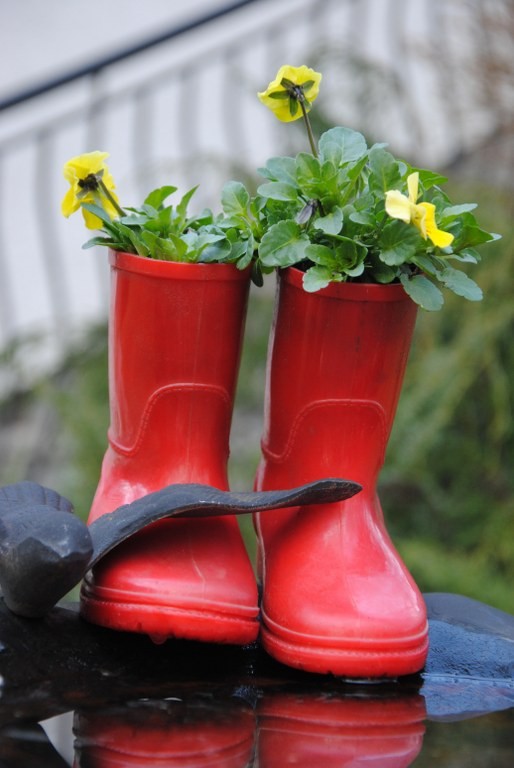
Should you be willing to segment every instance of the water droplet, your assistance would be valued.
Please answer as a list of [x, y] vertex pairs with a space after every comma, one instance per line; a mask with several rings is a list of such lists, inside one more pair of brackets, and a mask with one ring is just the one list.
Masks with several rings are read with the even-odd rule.
[[161, 645], [165, 643], [168, 638], [168, 635], [152, 634], [149, 636], [152, 642], [157, 645]]

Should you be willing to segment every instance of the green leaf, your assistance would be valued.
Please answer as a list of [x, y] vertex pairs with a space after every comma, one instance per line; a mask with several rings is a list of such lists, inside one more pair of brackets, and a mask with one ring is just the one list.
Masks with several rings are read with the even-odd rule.
[[456, 294], [465, 298], [470, 301], [480, 301], [483, 297], [481, 288], [463, 272], [450, 267], [447, 267], [441, 274], [440, 278], [447, 288]]
[[314, 80], [310, 80], [303, 83], [302, 82], [302, 86], [301, 86], [304, 92], [304, 93], [309, 90], [311, 89], [315, 82]]
[[424, 309], [428, 311], [436, 311], [440, 310], [444, 302], [443, 296], [441, 292], [429, 279], [422, 275], [416, 275], [411, 277], [402, 273], [400, 280], [406, 292], [412, 300]]
[[448, 179], [444, 176], [440, 174], [433, 172], [429, 170], [413, 168], [409, 171], [412, 172], [417, 171], [419, 174], [419, 179], [422, 186], [425, 191], [436, 185], [438, 186], [445, 183]]
[[168, 254], [170, 255], [174, 254], [174, 259], [181, 261], [187, 261], [186, 255], [188, 251], [188, 244], [179, 236], [174, 233], [170, 232], [169, 235], [169, 239], [171, 242], [172, 248], [168, 248]]
[[[182, 261], [181, 255], [174, 245], [172, 237], [168, 239], [161, 238], [157, 235], [149, 230], [145, 230], [141, 235], [140, 240], [147, 249], [147, 255], [151, 255], [151, 257], [157, 260]], [[184, 244], [180, 242], [180, 249], [185, 248]]]
[[183, 223], [181, 229], [183, 231], [188, 229], [186, 228], [192, 228], [197, 229], [203, 226], [210, 225], [214, 223], [214, 216], [212, 212], [209, 208], [204, 208], [200, 213], [195, 215], [192, 217], [187, 219], [185, 223]]
[[338, 263], [334, 250], [327, 246], [320, 244], [309, 244], [305, 251], [305, 257], [319, 266], [323, 266], [332, 270], [337, 269]]
[[267, 177], [279, 181], [285, 182], [294, 185], [296, 184], [296, 165], [294, 157], [273, 157], [268, 160], [266, 164]]
[[248, 215], [247, 210], [250, 199], [250, 196], [243, 184], [236, 181], [229, 181], [223, 187], [221, 195], [221, 201], [224, 212], [229, 216], [241, 216], [246, 219]]
[[242, 240], [233, 241], [228, 238], [229, 244], [230, 242], [231, 249], [228, 255], [228, 260], [231, 262], [235, 262], [240, 260], [244, 256], [246, 259], [246, 242]]
[[139, 209], [129, 209], [134, 213], [143, 216], [148, 219], [153, 219], [158, 216], [158, 209], [150, 205], [145, 204]]
[[369, 155], [369, 163], [371, 172], [369, 178], [369, 188], [378, 198], [384, 198], [387, 191], [400, 188], [401, 184], [401, 176], [398, 163], [393, 156], [383, 148], [371, 148]]
[[[182, 229], [183, 222], [184, 220], [174, 214], [172, 206], [168, 206], [162, 208], [159, 212], [157, 219], [163, 233], [167, 233], [173, 227]], [[178, 206], [177, 211], [178, 213]]]
[[247, 221], [240, 216], [230, 216], [226, 217], [223, 215], [216, 220], [216, 225], [222, 229], [227, 230], [233, 229], [239, 231], [247, 231], [249, 225]]
[[148, 257], [151, 255], [150, 250], [142, 241], [136, 234], [130, 243], [123, 243], [123, 250], [130, 253], [134, 252], [139, 255], [144, 257]]
[[361, 212], [355, 211], [350, 214], [349, 218], [351, 221], [370, 229], [376, 225], [376, 221], [374, 216], [370, 213], [365, 211]]
[[136, 213], [120, 218], [119, 221], [123, 224], [127, 226], [136, 226], [143, 227], [148, 221], [148, 216], [144, 214]]
[[264, 283], [262, 270], [259, 261], [254, 261], [252, 265], [251, 272], [251, 277], [252, 283], [258, 287], [262, 287]]
[[264, 266], [273, 267], [284, 267], [292, 265], [302, 261], [305, 257], [305, 250], [309, 244], [309, 239], [303, 232], [300, 226], [293, 221], [288, 220], [276, 223], [269, 229], [263, 237], [259, 249], [259, 256]]
[[388, 284], [394, 281], [398, 275], [398, 270], [390, 267], [381, 262], [379, 258], [373, 254], [369, 258], [369, 266], [372, 267], [370, 271], [374, 280], [378, 283], [383, 284]]
[[298, 189], [289, 184], [282, 182], [269, 182], [259, 186], [258, 191], [257, 189], [258, 194], [265, 198], [281, 201], [297, 201], [299, 194]]
[[363, 135], [348, 128], [339, 126], [326, 131], [320, 138], [319, 143], [319, 148], [320, 158], [324, 161], [329, 160], [337, 167], [344, 163], [350, 163], [359, 160], [367, 151], [367, 146], [366, 141]]
[[[473, 247], [481, 244], [499, 239], [500, 236], [486, 231], [475, 225], [469, 225], [465, 223], [456, 235], [454, 243], [452, 244], [454, 251], [460, 251], [465, 248]], [[448, 226], [448, 230], [454, 233], [452, 226]]]
[[304, 182], [310, 182], [322, 179], [321, 165], [320, 161], [311, 154], [302, 152], [297, 155], [295, 160], [297, 180], [300, 185]]
[[232, 251], [232, 244], [225, 238], [220, 238], [217, 240], [212, 240], [209, 242], [203, 242], [200, 237], [199, 249], [198, 247], [199, 260], [204, 263], [223, 262], [227, 261]]
[[180, 227], [181, 229], [186, 220], [187, 214], [187, 208], [190, 201], [193, 196], [198, 188], [198, 184], [184, 194], [176, 208], [180, 223]]
[[148, 249], [142, 241], [142, 236], [136, 231], [124, 225], [119, 221], [113, 222], [112, 230], [119, 237], [121, 242], [126, 242], [131, 244], [132, 248], [127, 247], [130, 253], [133, 248], [138, 255], [145, 256], [149, 255]]
[[393, 266], [401, 265], [410, 261], [413, 257], [419, 244], [420, 238], [415, 228], [409, 226], [397, 221], [393, 221], [385, 226], [381, 233], [378, 245], [380, 249], [379, 253], [379, 257], [386, 265]]
[[154, 207], [152, 208], [158, 209], [167, 198], [176, 191], [177, 191], [177, 187], [173, 186], [163, 186], [156, 189], [149, 193], [149, 194], [144, 201], [144, 205], [148, 205]]
[[324, 216], [317, 218], [314, 223], [314, 228], [320, 230], [326, 234], [331, 235], [339, 234], [343, 225], [343, 213], [340, 207], [335, 207], [332, 212]]
[[480, 254], [476, 249], [471, 247], [469, 248], [465, 248], [461, 250], [457, 253], [453, 253], [450, 258], [455, 259], [461, 262], [466, 263], [479, 263], [481, 259]]
[[254, 256], [255, 248], [255, 240], [252, 234], [250, 233], [246, 241], [240, 241], [240, 243], [243, 247], [239, 256], [233, 256], [237, 251], [233, 245], [234, 253], [230, 253], [229, 261], [237, 261], [237, 267], [240, 269], [244, 269], [251, 263]]
[[278, 91], [268, 94], [268, 97], [273, 99], [280, 100], [288, 99], [289, 95], [288, 91], [284, 90], [282, 91]]
[[85, 250], [93, 247], [99, 245], [116, 249], [116, 247], [119, 247], [123, 245], [122, 243], [118, 243], [113, 240], [109, 238], [99, 236], [95, 236], [87, 241], [82, 245], [82, 249]]
[[109, 228], [113, 223], [110, 216], [106, 212], [104, 209], [97, 205], [92, 203], [82, 203], [80, 206], [96, 216]]
[[255, 219], [259, 220], [262, 212], [266, 207], [267, 203], [266, 199], [260, 196], [256, 195], [250, 199], [250, 212]]
[[440, 278], [440, 273], [436, 265], [429, 255], [421, 253], [420, 255], [419, 253], [412, 259], [412, 263], [416, 265], [420, 270], [429, 275], [438, 279]]
[[368, 162], [368, 158], [367, 155], [363, 157], [352, 165], [345, 167], [346, 174], [351, 181], [355, 182], [361, 174], [363, 170], [366, 166]]
[[328, 286], [332, 280], [332, 274], [329, 268], [319, 266], [313, 266], [304, 273], [302, 281], [304, 290], [310, 293], [315, 292]]
[[373, 209], [376, 201], [373, 195], [367, 193], [363, 193], [353, 201], [353, 206], [357, 212], [358, 211], [366, 213], [372, 209]]
[[445, 208], [441, 213], [441, 220], [443, 221], [449, 218], [453, 218], [455, 217], [471, 211], [477, 208], [477, 204], [472, 203], [470, 204], [465, 204], [450, 206]]
[[348, 276], [353, 277], [359, 277], [364, 273], [365, 267], [364, 261], [361, 261], [355, 266], [351, 268], [345, 268], [344, 271]]
[[336, 271], [352, 276], [357, 276], [363, 273], [364, 267], [364, 263], [367, 256], [367, 250], [366, 246], [359, 242], [351, 239], [345, 236], [338, 235], [334, 236], [335, 254], [337, 261]]

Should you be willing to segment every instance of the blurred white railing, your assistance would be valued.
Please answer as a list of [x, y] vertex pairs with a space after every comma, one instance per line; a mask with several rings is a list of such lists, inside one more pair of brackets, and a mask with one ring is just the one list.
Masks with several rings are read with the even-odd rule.
[[[215, 208], [224, 179], [245, 178], [269, 156], [303, 147], [302, 133], [273, 119], [255, 97], [283, 63], [306, 63], [322, 71], [324, 78], [316, 113], [329, 124], [345, 124], [364, 131], [371, 139], [390, 142], [392, 149], [421, 164], [443, 168], [475, 153], [479, 161], [503, 135], [511, 133], [514, 122], [513, 66], [514, 14], [510, 0], [483, 3], [478, 0], [246, 0], [226, 7], [180, 28], [164, 31], [160, 37], [114, 56], [0, 103], [0, 348], [27, 334], [42, 334], [47, 343], [39, 348], [52, 356], [69, 338], [70, 332], [104, 315], [109, 285], [105, 251], [80, 251], [87, 234], [79, 215], [67, 221], [60, 215], [60, 202], [66, 188], [61, 169], [68, 157], [98, 148], [110, 152], [110, 166], [124, 204], [139, 203], [144, 193], [161, 183], [173, 183], [184, 189], [200, 182], [197, 204]], [[507, 157], [498, 164], [509, 183], [512, 171]]]

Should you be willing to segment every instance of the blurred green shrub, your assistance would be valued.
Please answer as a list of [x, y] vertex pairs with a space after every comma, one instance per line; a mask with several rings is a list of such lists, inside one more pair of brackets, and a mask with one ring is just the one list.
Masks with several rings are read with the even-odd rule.
[[420, 313], [405, 381], [381, 483], [381, 496], [392, 535], [421, 587], [426, 591], [458, 591], [514, 612], [514, 411], [514, 348], [512, 344], [514, 325], [513, 277], [514, 273], [514, 237], [509, 210], [512, 204], [508, 194], [484, 188], [476, 191], [481, 221], [503, 235], [503, 239], [491, 247], [486, 260], [472, 272], [484, 291], [485, 298], [481, 303], [471, 304], [450, 298], [441, 313]]

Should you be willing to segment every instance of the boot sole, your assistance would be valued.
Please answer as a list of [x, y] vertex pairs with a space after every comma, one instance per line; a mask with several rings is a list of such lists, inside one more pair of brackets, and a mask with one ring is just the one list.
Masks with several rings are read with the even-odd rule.
[[341, 677], [366, 679], [394, 678], [419, 672], [424, 666], [428, 650], [428, 628], [416, 635], [390, 640], [390, 646], [383, 640], [377, 640], [375, 649], [369, 640], [359, 646], [358, 641], [328, 645], [321, 645], [327, 640], [315, 637], [299, 636], [300, 642], [292, 642], [279, 637], [263, 625], [261, 629], [261, 639], [263, 648], [276, 660], [288, 666], [310, 672], [324, 674], [331, 674]]
[[161, 643], [169, 639], [183, 639], [203, 642], [242, 645], [246, 645], [255, 642], [259, 633], [258, 613], [247, 609], [245, 617], [211, 607], [205, 610], [198, 607], [192, 608], [145, 604], [138, 601], [132, 602], [128, 599], [123, 602], [99, 599], [84, 582], [82, 589], [80, 609], [81, 616], [87, 621], [113, 630], [146, 634], [156, 643]]

